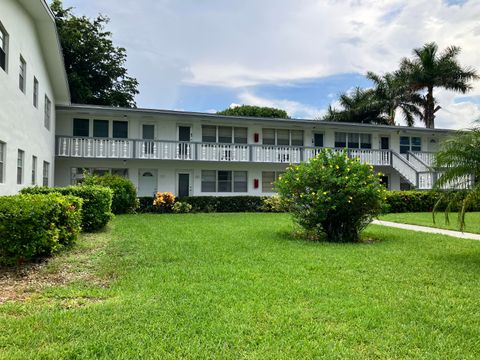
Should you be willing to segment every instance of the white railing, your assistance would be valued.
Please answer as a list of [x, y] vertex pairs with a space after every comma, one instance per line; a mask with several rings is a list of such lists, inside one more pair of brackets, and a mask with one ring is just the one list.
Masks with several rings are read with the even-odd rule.
[[414, 167], [410, 164], [407, 159], [397, 153], [392, 151], [391, 162], [392, 167], [396, 170], [408, 181], [413, 185], [417, 187], [417, 172]]
[[136, 145], [135, 158], [142, 159], [171, 160], [195, 160], [195, 144], [187, 142], [171, 142], [167, 141], [145, 140], [139, 141], [135, 141]]
[[203, 143], [201, 144], [197, 144], [197, 151], [198, 155], [197, 160], [208, 161], [225, 161], [246, 162], [250, 161], [249, 150], [249, 145], [231, 144], [213, 144]]
[[357, 149], [349, 149], [348, 152], [349, 157], [354, 158], [358, 158], [361, 163], [367, 163], [372, 165], [381, 166], [389, 166], [391, 162], [390, 160], [391, 156], [390, 155], [390, 151], [386, 150]]
[[432, 189], [434, 184], [436, 180], [436, 174], [431, 172], [420, 172], [418, 175], [418, 181], [417, 188], [420, 190], [428, 190]]
[[133, 141], [126, 139], [111, 139], [89, 138], [76, 138], [62, 137], [58, 139], [57, 148], [57, 155], [67, 157], [94, 158], [113, 158], [128, 159], [133, 157]]
[[253, 145], [252, 148], [252, 162], [271, 163], [300, 163], [302, 160], [302, 152], [303, 148], [299, 147], [280, 146], [260, 145]]
[[408, 153], [408, 160], [413, 167], [418, 171], [423, 172], [428, 172], [429, 170], [429, 168], [427, 164], [425, 163], [420, 159], [413, 153], [409, 152], [411, 153]]
[[409, 152], [415, 156], [428, 166], [433, 166], [433, 165], [435, 158], [435, 153], [433, 152], [420, 152], [414, 151], [416, 152]]

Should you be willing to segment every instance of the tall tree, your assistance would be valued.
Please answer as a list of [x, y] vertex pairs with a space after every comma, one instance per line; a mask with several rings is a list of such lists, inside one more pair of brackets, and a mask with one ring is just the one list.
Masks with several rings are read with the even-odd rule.
[[111, 37], [111, 32], [104, 30], [109, 21], [108, 17], [101, 15], [94, 19], [90, 19], [84, 16], [79, 17], [72, 14], [72, 8], [64, 8], [61, 0], [54, 0], [51, 5], [54, 15], [63, 51], [66, 70], [70, 88], [72, 103], [126, 107], [136, 107], [135, 96], [138, 92], [138, 82], [135, 78], [128, 76], [125, 66], [126, 58], [126, 49], [114, 46]]
[[333, 108], [332, 106], [329, 107], [326, 115], [321, 119], [326, 121], [347, 122], [356, 123], [379, 124], [387, 124], [387, 119], [382, 114], [382, 110], [374, 100], [374, 92], [371, 90], [362, 89], [358, 87], [348, 93], [344, 93], [339, 96], [340, 109]]
[[434, 215], [438, 204], [442, 201], [446, 201], [448, 204], [445, 214], [448, 222], [448, 213], [451, 207], [460, 203], [459, 219], [460, 229], [463, 231], [465, 224], [465, 212], [471, 204], [477, 203], [480, 198], [480, 125], [467, 131], [461, 131], [453, 137], [443, 142], [441, 150], [436, 154], [434, 166], [442, 175], [438, 179], [435, 184], [435, 188], [440, 190], [445, 186], [455, 185], [458, 188], [467, 190], [464, 191], [444, 192], [434, 209]]
[[285, 110], [268, 107], [263, 107], [247, 105], [243, 105], [239, 106], [233, 107], [217, 112], [217, 114], [221, 115], [234, 116], [257, 117], [276, 118], [281, 118], [288, 119], [289, 117]]
[[414, 126], [415, 117], [423, 118], [419, 107], [423, 104], [423, 99], [421, 95], [411, 90], [407, 83], [402, 78], [391, 73], [387, 73], [382, 76], [376, 74], [372, 72], [368, 72], [366, 77], [374, 83], [373, 95], [372, 100], [385, 116], [386, 120], [389, 125], [396, 125], [395, 120], [397, 109], [400, 109], [408, 126]]
[[397, 74], [402, 77], [409, 85], [413, 91], [426, 91], [423, 101], [423, 120], [427, 128], [434, 128], [435, 114], [441, 107], [436, 105], [433, 93], [434, 88], [439, 87], [459, 92], [464, 93], [472, 88], [470, 81], [478, 79], [478, 75], [474, 69], [470, 67], [462, 67], [458, 62], [457, 57], [461, 50], [456, 46], [447, 47], [443, 52], [439, 53], [437, 44], [433, 42], [425, 44], [422, 48], [413, 49], [413, 59], [404, 58], [401, 62], [400, 69]]

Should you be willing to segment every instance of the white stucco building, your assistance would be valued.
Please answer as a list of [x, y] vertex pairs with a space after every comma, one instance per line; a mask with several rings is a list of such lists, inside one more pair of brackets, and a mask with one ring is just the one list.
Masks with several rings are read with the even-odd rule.
[[179, 196], [219, 195], [272, 195], [272, 182], [291, 163], [306, 161], [325, 147], [340, 149], [347, 148], [350, 155], [375, 166], [376, 170], [385, 174], [384, 181], [388, 189], [431, 188], [436, 175], [430, 171], [433, 153], [437, 150], [439, 142], [452, 132], [448, 130], [324, 122], [311, 120], [232, 117], [201, 113], [143, 109], [126, 109], [70, 104], [67, 82], [53, 17], [44, 0], [0, 0], [0, 195], [16, 193], [22, 187], [37, 184], [64, 186], [80, 181], [85, 170], [96, 174], [111, 173], [128, 176], [137, 187], [140, 196], [150, 196], [156, 191], [170, 191]]

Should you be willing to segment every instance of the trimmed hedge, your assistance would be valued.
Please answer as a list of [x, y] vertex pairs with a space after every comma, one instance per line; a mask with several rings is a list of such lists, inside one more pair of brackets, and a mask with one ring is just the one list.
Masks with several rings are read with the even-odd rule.
[[80, 186], [103, 186], [111, 189], [113, 193], [112, 204], [112, 212], [115, 214], [119, 214], [134, 213], [138, 206], [137, 195], [137, 191], [134, 185], [130, 179], [121, 176], [105, 174], [101, 176], [91, 175], [87, 175]]
[[[178, 200], [184, 203], [191, 204], [193, 212], [277, 212], [282, 211], [279, 204], [275, 204], [274, 197], [258, 196], [234, 196], [220, 197], [210, 196], [200, 196], [196, 197], [186, 197]], [[440, 198], [440, 194], [432, 191], [416, 191], [388, 191], [386, 200], [387, 208], [387, 212], [391, 213], [414, 212], [431, 212], [436, 202]], [[153, 197], [142, 197], [138, 199], [140, 204], [138, 211], [144, 213], [157, 212], [153, 206]], [[480, 203], [468, 209], [470, 211], [480, 211]], [[438, 210], [442, 211], [446, 208], [446, 203], [441, 203]], [[454, 211], [459, 207], [451, 209]]]
[[96, 231], [104, 227], [113, 217], [111, 210], [112, 198], [112, 192], [109, 188], [98, 186], [69, 186], [71, 187], [59, 188], [35, 187], [25, 188], [21, 190], [21, 194], [44, 194], [57, 193], [63, 195], [67, 195], [76, 196], [83, 199], [82, 224], [82, 230], [88, 232]]
[[75, 242], [81, 229], [82, 199], [74, 196], [64, 196], [54, 193], [38, 195], [23, 195], [0, 197], [0, 264], [12, 265], [38, 257], [50, 255]]

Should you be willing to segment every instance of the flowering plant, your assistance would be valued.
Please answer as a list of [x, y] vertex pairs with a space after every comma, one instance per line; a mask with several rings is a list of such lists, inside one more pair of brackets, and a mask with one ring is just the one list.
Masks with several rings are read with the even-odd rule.
[[169, 192], [157, 192], [154, 197], [153, 204], [154, 208], [161, 212], [170, 212], [172, 209], [176, 201], [176, 198], [173, 193]]

